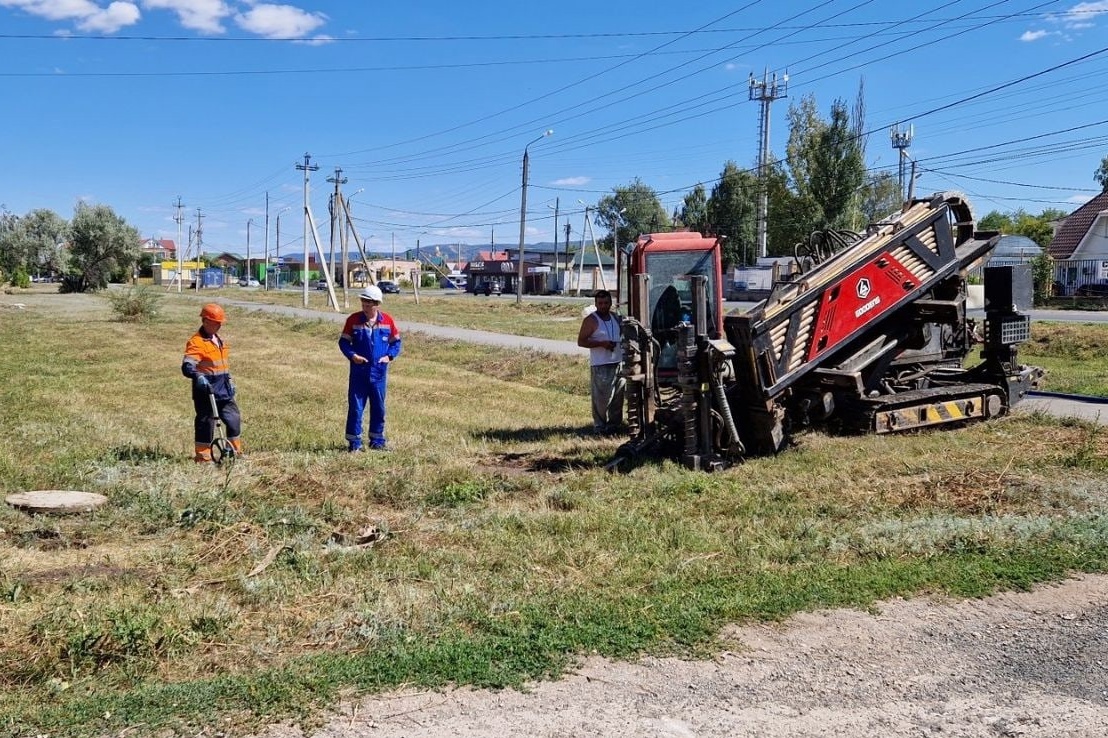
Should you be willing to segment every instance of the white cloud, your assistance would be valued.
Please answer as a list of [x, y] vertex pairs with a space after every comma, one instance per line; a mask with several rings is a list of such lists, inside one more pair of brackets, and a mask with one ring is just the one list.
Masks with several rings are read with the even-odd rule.
[[552, 184], [555, 186], [582, 186], [590, 182], [592, 178], [585, 176], [579, 176], [577, 177], [572, 177], [555, 180]]
[[1093, 27], [1097, 18], [1102, 15], [1108, 14], [1108, 0], [1095, 0], [1097, 1], [1078, 3], [1066, 11], [1048, 16], [1051, 21], [1061, 24], [1070, 29], [1077, 30]]
[[110, 33], [138, 21], [140, 14], [138, 7], [133, 2], [113, 2], [106, 8], [91, 0], [0, 0], [0, 7], [12, 7], [32, 15], [55, 21], [75, 21], [78, 27], [84, 30]]
[[293, 5], [262, 2], [255, 0], [118, 0], [111, 0], [106, 6], [103, 0], [0, 0], [0, 8], [11, 8], [52, 21], [72, 22], [76, 28], [86, 32], [112, 33], [124, 27], [136, 24], [141, 18], [140, 6], [147, 11], [167, 11], [173, 14], [184, 28], [207, 34], [223, 34], [227, 20], [232, 19], [243, 30], [268, 38], [302, 38], [314, 45], [329, 43], [333, 38], [322, 34], [312, 37], [313, 33], [328, 21], [328, 16], [322, 13], [305, 11]]
[[1033, 42], [1041, 39], [1051, 34], [1049, 32], [1042, 30], [1037, 30], [1033, 31], [1025, 31], [1019, 38], [1020, 41], [1025, 42]]
[[325, 23], [328, 17], [321, 13], [311, 13], [290, 5], [282, 5], [266, 3], [254, 3], [250, 9], [235, 16], [235, 22], [244, 30], [269, 38], [305, 38]]
[[143, 6], [148, 9], [166, 10], [175, 14], [183, 27], [209, 34], [219, 34], [224, 32], [223, 20], [233, 14], [233, 9], [221, 0], [142, 0]]
[[137, 23], [141, 15], [138, 7], [133, 2], [112, 2], [106, 9], [100, 10], [78, 22], [78, 28], [85, 31], [107, 33], [112, 33], [122, 28]]

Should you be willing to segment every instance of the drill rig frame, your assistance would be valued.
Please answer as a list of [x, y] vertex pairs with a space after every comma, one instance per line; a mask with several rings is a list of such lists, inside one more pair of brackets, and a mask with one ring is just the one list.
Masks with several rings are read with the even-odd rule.
[[[1000, 235], [976, 232], [970, 207], [959, 195], [941, 193], [909, 202], [897, 216], [871, 225], [859, 239], [772, 289], [769, 297], [744, 313], [723, 315], [720, 241], [686, 233], [643, 235], [629, 257], [629, 316], [622, 321], [629, 439], [618, 451], [611, 468], [635, 456], [668, 455], [695, 469], [719, 469], [752, 456], [782, 451], [798, 429], [819, 426], [838, 432], [889, 433], [982, 420], [1006, 414], [1039, 380], [1043, 370], [1018, 364], [1017, 345], [1030, 337], [1030, 318], [1019, 310], [1031, 307], [1031, 275], [1026, 265], [985, 268], [986, 311], [983, 332], [967, 314], [966, 274], [989, 257]], [[967, 357], [980, 344], [980, 363], [967, 367]]]

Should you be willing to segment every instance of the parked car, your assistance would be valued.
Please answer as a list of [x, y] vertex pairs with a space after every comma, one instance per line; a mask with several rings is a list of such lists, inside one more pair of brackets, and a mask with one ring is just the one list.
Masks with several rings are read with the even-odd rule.
[[1100, 281], [1102, 282], [1090, 283], [1077, 287], [1074, 293], [1075, 296], [1094, 297], [1108, 297], [1108, 281]]
[[378, 281], [377, 285], [383, 294], [398, 294], [401, 292], [398, 284], [392, 281], [386, 280]]
[[243, 277], [238, 280], [238, 286], [243, 287], [259, 287], [260, 285], [259, 280], [252, 278], [248, 278]]
[[501, 287], [499, 282], [491, 281], [483, 284], [478, 288], [478, 292], [487, 296], [494, 295], [501, 295]]
[[316, 290], [327, 290], [328, 287], [326, 279], [319, 279], [316, 284]]

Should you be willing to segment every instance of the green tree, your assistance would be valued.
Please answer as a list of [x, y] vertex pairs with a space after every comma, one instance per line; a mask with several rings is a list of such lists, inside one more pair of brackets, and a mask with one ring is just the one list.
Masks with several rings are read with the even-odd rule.
[[1053, 239], [1054, 231], [1053, 222], [1065, 216], [1066, 212], [1051, 208], [1045, 209], [1038, 215], [1031, 215], [1021, 208], [1007, 214], [994, 210], [978, 220], [977, 229], [984, 231], [995, 231], [1005, 234], [1021, 235], [1029, 238], [1045, 249]]
[[818, 206], [812, 200], [802, 197], [790, 189], [787, 175], [783, 166], [777, 164], [765, 173], [768, 197], [767, 256], [780, 257], [793, 256], [795, 244], [807, 239], [818, 219]]
[[709, 228], [708, 201], [706, 190], [703, 184], [697, 184], [692, 191], [685, 195], [679, 214], [675, 214], [674, 225], [690, 229], [703, 235], [707, 233]]
[[1100, 165], [1094, 174], [1094, 178], [1100, 185], [1103, 192], [1108, 192], [1108, 155], [1101, 161]]
[[852, 229], [860, 230], [861, 226], [882, 220], [900, 211], [902, 204], [899, 186], [896, 176], [888, 172], [878, 172], [869, 175], [859, 191], [859, 214], [863, 222], [859, 224], [852, 224]]
[[19, 270], [27, 274], [52, 273], [59, 271], [62, 265], [62, 244], [66, 238], [68, 227], [66, 221], [52, 211], [38, 208], [19, 218], [5, 211], [0, 217], [0, 270], [9, 275]]
[[859, 98], [853, 119], [844, 101], [840, 99], [833, 103], [828, 122], [819, 117], [814, 96], [808, 95], [789, 109], [790, 137], [785, 151], [796, 211], [793, 218], [804, 217], [811, 219], [801, 230], [806, 233], [816, 229], [851, 227], [852, 214], [857, 207], [856, 198], [865, 181], [864, 145], [861, 133], [864, 122], [860, 119], [864, 106]]
[[23, 257], [16, 234], [20, 218], [4, 208], [0, 213], [0, 283], [4, 283], [23, 262]]
[[977, 229], [984, 231], [996, 231], [1002, 233], [1013, 233], [1013, 221], [1009, 216], [993, 209], [983, 217], [977, 220]]
[[717, 235], [726, 237], [723, 246], [723, 262], [730, 265], [745, 263], [755, 255], [757, 219], [758, 178], [748, 170], [741, 169], [732, 161], [727, 161], [718, 181], [713, 187], [707, 203], [707, 213], [710, 231]]
[[63, 245], [68, 237], [69, 225], [61, 216], [48, 209], [37, 209], [30, 212], [20, 221], [27, 246], [27, 260], [26, 267], [33, 272], [54, 274], [64, 269], [64, 254]]
[[613, 249], [617, 246], [637, 238], [641, 234], [667, 230], [671, 227], [669, 216], [654, 190], [636, 177], [630, 185], [613, 188], [613, 194], [602, 197], [596, 207], [595, 223], [607, 229], [611, 234], [604, 247]]
[[138, 259], [140, 251], [140, 239], [138, 231], [106, 205], [89, 205], [83, 202], [78, 204], [71, 224], [70, 257], [62, 287], [65, 292], [82, 292], [105, 288], [112, 274], [129, 273]]

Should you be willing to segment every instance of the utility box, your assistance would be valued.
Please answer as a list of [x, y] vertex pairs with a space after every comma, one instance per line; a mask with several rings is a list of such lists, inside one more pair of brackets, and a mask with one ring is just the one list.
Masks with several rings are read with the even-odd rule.
[[1016, 264], [984, 268], [984, 304], [986, 312], [1011, 313], [1031, 309], [1033, 305], [1033, 279], [1030, 264]]
[[201, 288], [220, 288], [224, 286], [224, 274], [222, 270], [217, 268], [206, 268], [199, 271]]

